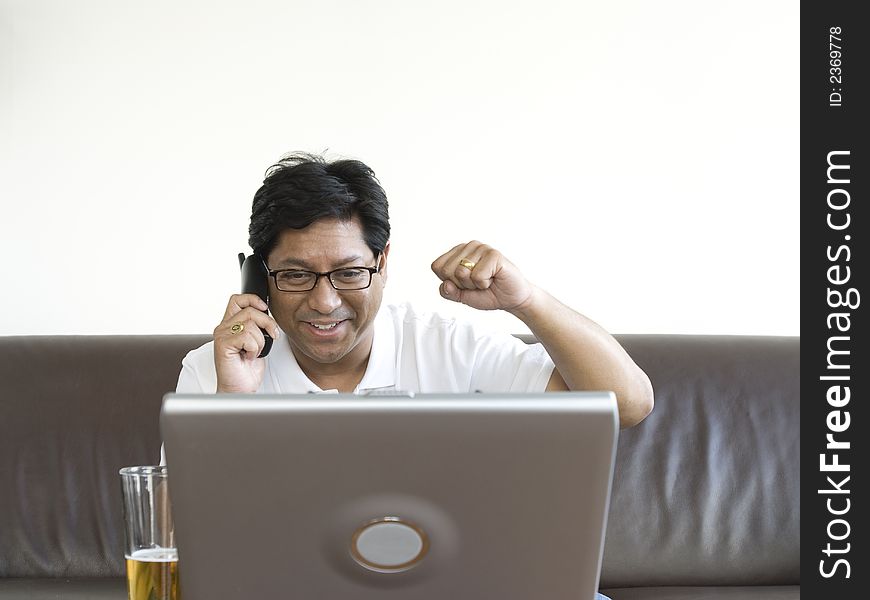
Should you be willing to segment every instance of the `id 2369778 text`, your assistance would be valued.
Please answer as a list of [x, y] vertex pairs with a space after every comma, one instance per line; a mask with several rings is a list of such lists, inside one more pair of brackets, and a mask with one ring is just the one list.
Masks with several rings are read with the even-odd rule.
[[831, 91], [829, 95], [829, 107], [838, 107], [842, 106], [843, 98], [843, 57], [842, 28], [838, 26], [834, 26], [829, 28], [829, 82]]

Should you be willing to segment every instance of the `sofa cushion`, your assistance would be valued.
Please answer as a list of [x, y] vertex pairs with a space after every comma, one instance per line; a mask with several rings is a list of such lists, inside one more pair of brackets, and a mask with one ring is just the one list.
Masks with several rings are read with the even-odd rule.
[[[0, 597], [4, 600], [55, 600], [59, 598], [66, 600], [123, 600], [128, 597], [125, 578], [77, 579], [34, 578], [30, 579], [0, 579]], [[755, 586], [739, 587], [653, 587], [607, 589], [601, 591], [612, 600], [800, 600], [800, 586]]]
[[620, 432], [601, 580], [601, 588], [644, 586], [746, 586], [799, 584], [800, 467], [799, 434], [800, 425], [799, 338], [735, 336], [619, 336], [621, 343], [652, 380], [657, 404], [648, 418], [636, 427]]
[[800, 588], [797, 584], [791, 586], [723, 586], [701, 587], [647, 587], [605, 589], [601, 592], [614, 600], [800, 600]]
[[125, 578], [99, 578], [95, 579], [83, 578], [0, 578], [0, 597], [4, 600], [56, 600], [61, 598], [65, 600], [124, 600], [128, 597]]

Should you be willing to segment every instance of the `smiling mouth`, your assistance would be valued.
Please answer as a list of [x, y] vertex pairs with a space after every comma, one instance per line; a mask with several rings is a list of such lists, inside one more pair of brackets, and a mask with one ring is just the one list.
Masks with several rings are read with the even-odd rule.
[[333, 329], [339, 325], [344, 322], [343, 320], [339, 321], [324, 323], [306, 322], [311, 326], [320, 331], [327, 331]]

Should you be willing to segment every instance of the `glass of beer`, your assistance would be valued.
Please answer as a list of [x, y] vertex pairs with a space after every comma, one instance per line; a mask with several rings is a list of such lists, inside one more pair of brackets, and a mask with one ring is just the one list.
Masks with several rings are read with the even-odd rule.
[[178, 590], [177, 552], [168, 488], [168, 472], [166, 466], [133, 466], [120, 469], [123, 497], [126, 547], [125, 552], [127, 572], [128, 595], [130, 600], [176, 600], [180, 598]]

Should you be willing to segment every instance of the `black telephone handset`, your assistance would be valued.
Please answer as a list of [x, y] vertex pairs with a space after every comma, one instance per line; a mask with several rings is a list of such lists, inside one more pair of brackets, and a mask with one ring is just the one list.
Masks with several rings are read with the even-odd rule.
[[[246, 258], [244, 253], [239, 253], [238, 257], [241, 270], [241, 292], [255, 294], [268, 304], [269, 295], [268, 284], [268, 271], [266, 266], [262, 259], [259, 255], [255, 254], [250, 255]], [[261, 328], [265, 339], [265, 344], [258, 358], [264, 357], [268, 355], [271, 349], [273, 342], [273, 338]]]

